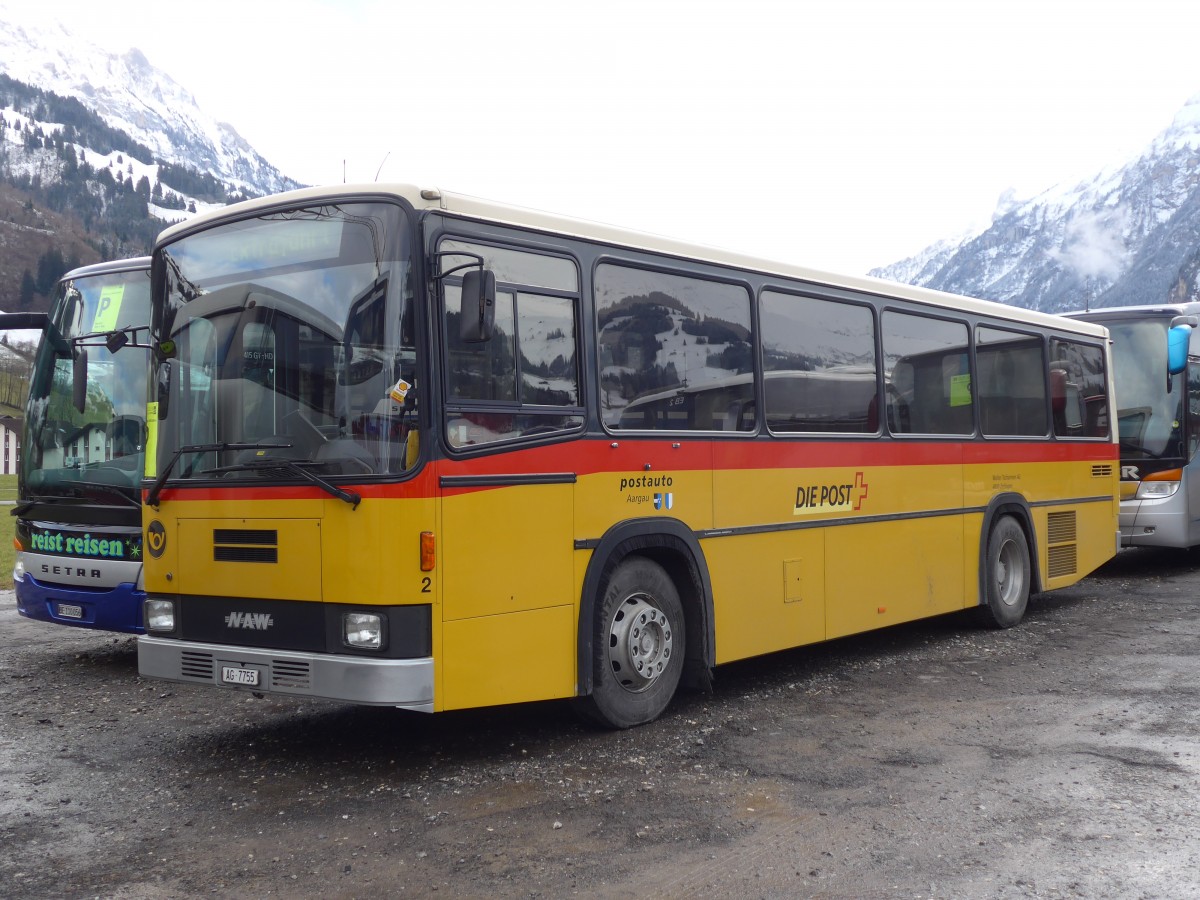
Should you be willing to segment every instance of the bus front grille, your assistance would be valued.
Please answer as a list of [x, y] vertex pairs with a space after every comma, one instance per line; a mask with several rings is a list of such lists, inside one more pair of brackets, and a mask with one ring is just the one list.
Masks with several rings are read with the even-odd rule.
[[213, 529], [213, 561], [227, 562], [278, 563], [278, 531], [273, 529], [218, 529]]
[[302, 661], [280, 660], [271, 660], [271, 687], [299, 690], [307, 690], [311, 688], [310, 669], [309, 663]]
[[[312, 688], [311, 665], [308, 661], [274, 658], [267, 663], [271, 688], [307, 692]], [[216, 663], [212, 653], [200, 651], [184, 651], [181, 656], [179, 674], [181, 678], [213, 683], [217, 681]]]
[[184, 678], [192, 678], [210, 682], [214, 680], [214, 671], [213, 658], [211, 654], [191, 651], [185, 651], [182, 655], [180, 666], [180, 675]]

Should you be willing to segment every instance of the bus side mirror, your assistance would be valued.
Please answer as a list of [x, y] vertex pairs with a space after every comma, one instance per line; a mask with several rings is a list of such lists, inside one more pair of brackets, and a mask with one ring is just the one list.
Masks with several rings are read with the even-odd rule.
[[43, 330], [49, 319], [46, 313], [34, 312], [36, 313], [12, 313], [0, 314], [0, 331], [15, 330]]
[[490, 340], [492, 335], [495, 311], [496, 283], [494, 272], [486, 269], [473, 269], [464, 273], [461, 294], [460, 339], [465, 343], [482, 343]]
[[72, 370], [72, 399], [74, 407], [81, 413], [85, 412], [86, 405], [88, 356], [85, 348], [77, 348], [73, 355]]
[[1193, 330], [1191, 325], [1185, 324], [1172, 324], [1168, 332], [1168, 375], [1174, 375], [1184, 371], [1187, 367], [1190, 338]]
[[72, 355], [70, 342], [66, 340], [50, 320], [46, 313], [35, 312], [33, 313], [14, 313], [0, 314], [0, 331], [15, 330], [33, 330], [42, 331], [46, 338], [50, 342], [58, 356], [65, 359]]

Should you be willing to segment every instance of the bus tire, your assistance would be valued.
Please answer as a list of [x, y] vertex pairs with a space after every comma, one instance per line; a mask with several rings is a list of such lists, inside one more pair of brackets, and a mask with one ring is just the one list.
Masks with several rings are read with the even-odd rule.
[[618, 563], [605, 583], [595, 618], [593, 640], [593, 685], [591, 694], [580, 699], [580, 710], [588, 720], [609, 728], [624, 729], [653, 721], [667, 708], [679, 684], [685, 657], [685, 625], [681, 600], [675, 584], [661, 566], [645, 557], [630, 556]]
[[999, 518], [989, 534], [985, 559], [985, 595], [982, 605], [976, 610], [979, 623], [992, 628], [1008, 628], [1017, 624], [1023, 617], [1028, 603], [1032, 578], [1029, 544], [1024, 530], [1014, 517], [1006, 515]]

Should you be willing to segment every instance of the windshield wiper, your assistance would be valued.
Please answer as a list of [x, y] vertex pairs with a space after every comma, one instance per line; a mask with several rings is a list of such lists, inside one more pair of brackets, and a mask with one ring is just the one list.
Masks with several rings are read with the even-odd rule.
[[[343, 490], [320, 476], [308, 470], [303, 462], [285, 458], [268, 458], [261, 459], [219, 467], [207, 472], [225, 472], [282, 469], [298, 476], [319, 487], [331, 495], [351, 505], [355, 510], [361, 501], [361, 495], [355, 492]], [[320, 464], [308, 461], [309, 465]]]
[[77, 483], [79, 488], [105, 493], [111, 496], [116, 496], [135, 508], [141, 509], [141, 504], [139, 500], [131, 496], [132, 488], [128, 490], [122, 488], [115, 485], [93, 482], [82, 481]]
[[73, 482], [69, 490], [59, 494], [42, 494], [30, 495], [27, 500], [15, 506], [11, 512], [15, 516], [21, 516], [37, 505], [42, 504], [52, 505], [62, 503], [72, 505], [82, 505], [88, 503], [91, 498], [85, 497], [83, 488], [117, 497], [132, 507], [140, 509], [141, 503], [131, 495], [133, 489], [125, 490], [115, 485], [89, 482]]
[[23, 502], [19, 503], [10, 511], [11, 515], [20, 517], [38, 504], [53, 504], [57, 503], [80, 504], [84, 502], [83, 498], [69, 494], [35, 494], [30, 496]]
[[286, 449], [292, 447], [290, 443], [274, 443], [262, 442], [232, 443], [225, 442], [221, 443], [186, 445], [182, 446], [177, 449], [158, 476], [146, 495], [145, 503], [157, 509], [159, 496], [166, 482], [178, 461], [183, 455], [187, 454], [255, 449]]

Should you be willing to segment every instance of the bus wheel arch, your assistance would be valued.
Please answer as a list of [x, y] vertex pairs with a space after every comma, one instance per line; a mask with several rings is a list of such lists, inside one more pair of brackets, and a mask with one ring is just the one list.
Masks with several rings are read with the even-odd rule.
[[[587, 719], [620, 729], [652, 720], [667, 706], [679, 683], [704, 690], [710, 689], [715, 655], [711, 591], [706, 564], [692, 532], [677, 520], [651, 519], [621, 523], [600, 540], [586, 571], [578, 621], [578, 705]], [[669, 694], [653, 703], [648, 696], [630, 698], [613, 690], [618, 689], [629, 694], [658, 694], [658, 690], [647, 690], [644, 676], [634, 675], [631, 684], [615, 687], [612, 661], [627, 665], [631, 655], [623, 641], [638, 640], [644, 653], [656, 653], [662, 649], [663, 627], [669, 627], [673, 670], [667, 673]], [[634, 635], [616, 614], [622, 602], [627, 610], [645, 618], [651, 633]]]
[[1029, 598], [1040, 590], [1040, 575], [1037, 564], [1036, 537], [1028, 504], [1018, 495], [1002, 495], [995, 498], [985, 514], [980, 542], [979, 589], [979, 604], [975, 609], [976, 618], [984, 627], [1007, 628], [1018, 624], [1025, 614]]

